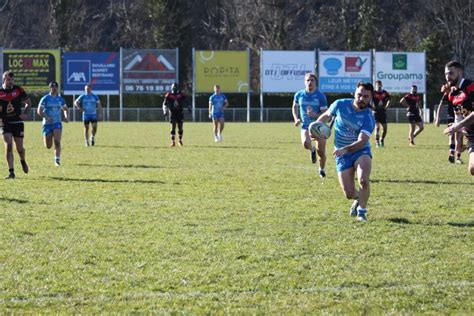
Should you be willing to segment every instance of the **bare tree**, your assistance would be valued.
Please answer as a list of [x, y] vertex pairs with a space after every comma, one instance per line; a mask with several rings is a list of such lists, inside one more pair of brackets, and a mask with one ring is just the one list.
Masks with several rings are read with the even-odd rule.
[[432, 0], [430, 1], [426, 1], [427, 8], [434, 14], [434, 20], [438, 27], [446, 34], [452, 50], [453, 58], [458, 60], [466, 67], [468, 67], [473, 56], [474, 43], [474, 33], [473, 29], [474, 21], [473, 13], [474, 7], [474, 0], [453, 0], [449, 1], [437, 0]]

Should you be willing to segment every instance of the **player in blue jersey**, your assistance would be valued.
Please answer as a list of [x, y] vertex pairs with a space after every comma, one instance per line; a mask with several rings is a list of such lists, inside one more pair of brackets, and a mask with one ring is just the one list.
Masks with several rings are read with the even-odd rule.
[[43, 120], [42, 122], [43, 126], [42, 131], [44, 138], [44, 144], [47, 149], [51, 148], [54, 140], [54, 161], [56, 166], [60, 166], [62, 127], [62, 120], [61, 111], [64, 115], [64, 122], [68, 122], [68, 108], [64, 99], [58, 95], [58, 83], [53, 81], [49, 84], [50, 92], [49, 94], [42, 97], [37, 108], [37, 113]]
[[325, 152], [326, 139], [321, 138], [315, 139], [316, 147], [314, 145], [308, 129], [310, 123], [316, 120], [323, 112], [327, 110], [327, 100], [325, 95], [316, 88], [316, 75], [313, 73], [307, 73], [304, 78], [305, 82], [305, 89], [299, 91], [295, 93], [292, 108], [292, 112], [295, 126], [299, 126], [301, 123], [301, 140], [303, 147], [311, 152], [311, 159], [313, 164], [317, 162], [316, 152], [319, 157], [319, 173], [320, 177], [326, 177], [325, 168], [326, 157]]
[[224, 111], [229, 105], [228, 101], [225, 95], [222, 93], [219, 85], [214, 85], [214, 93], [210, 96], [209, 101], [209, 118], [212, 119], [213, 124], [213, 128], [214, 138], [215, 142], [223, 141], [222, 133], [224, 128]]
[[[100, 119], [102, 109], [99, 97], [91, 92], [93, 87], [89, 84], [84, 87], [85, 93], [81, 95], [75, 100], [75, 105], [78, 109], [82, 111], [82, 116], [84, 125], [84, 129], [85, 145], [88, 146], [90, 145], [95, 146], [95, 138], [97, 131], [98, 119]], [[92, 125], [91, 137], [89, 140], [89, 125]]]
[[[369, 141], [372, 133], [375, 127], [375, 121], [370, 106], [374, 89], [371, 83], [367, 83], [359, 82], [356, 90], [354, 99], [340, 99], [331, 104], [330, 108], [318, 118], [318, 121], [326, 122], [335, 116], [335, 125], [334, 141], [335, 147], [333, 154], [336, 160], [336, 166], [341, 187], [345, 195], [349, 199], [355, 199], [350, 209], [351, 216], [357, 216], [358, 221], [367, 222], [367, 205], [370, 193], [370, 177], [372, 162], [372, 155]], [[355, 188], [355, 174], [357, 173], [359, 188]]]

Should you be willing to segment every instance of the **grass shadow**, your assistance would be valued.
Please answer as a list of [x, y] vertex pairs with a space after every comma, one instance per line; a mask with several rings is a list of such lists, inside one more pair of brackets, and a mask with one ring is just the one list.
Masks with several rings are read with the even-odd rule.
[[18, 199], [12, 198], [10, 198], [0, 197], [0, 201], [4, 201], [6, 202], [22, 204], [29, 203], [29, 201], [25, 200]]
[[191, 145], [186, 147], [198, 148], [202, 148], [221, 149], [248, 149], [253, 150], [258, 149], [269, 150], [276, 149], [275, 147], [271, 147], [253, 146], [240, 146], [220, 145], [211, 145], [207, 146], [195, 145]]
[[444, 226], [446, 225], [456, 227], [465, 228], [470, 227], [474, 227], [474, 221], [470, 221], [465, 223], [456, 222], [438, 223], [430, 223], [416, 222], [412, 222], [407, 219], [403, 218], [393, 217], [395, 218], [389, 218], [387, 219], [388, 221], [393, 223], [406, 225], [411, 224], [421, 225], [438, 226]]
[[83, 163], [79, 163], [78, 166], [93, 167], [105, 167], [124, 168], [128, 168], [147, 169], [154, 169], [165, 168], [161, 166], [145, 165], [141, 165], [125, 164], [121, 165], [121, 164], [114, 165], [110, 164], [97, 164]]
[[452, 181], [440, 180], [442, 181], [436, 180], [428, 180], [406, 179], [371, 179], [370, 181], [373, 183], [401, 183], [422, 184], [433, 184], [440, 185], [438, 184], [457, 185], [467, 185], [474, 186], [474, 183]]
[[449, 222], [448, 221], [447, 225], [457, 227], [474, 227], [474, 221], [472, 221], [465, 223]]
[[388, 221], [399, 224], [411, 224], [411, 223], [408, 219], [402, 218], [388, 218]]
[[122, 180], [104, 179], [100, 179], [80, 178], [76, 178], [56, 177], [45, 177], [48, 179], [53, 180], [71, 182], [69, 181], [78, 182], [87, 182], [108, 183], [129, 183], [148, 184], [165, 184], [165, 182], [156, 180]]
[[107, 148], [117, 148], [136, 149], [152, 149], [165, 148], [169, 148], [166, 146], [134, 146], [116, 145], [101, 145], [97, 146], [97, 145], [94, 147]]

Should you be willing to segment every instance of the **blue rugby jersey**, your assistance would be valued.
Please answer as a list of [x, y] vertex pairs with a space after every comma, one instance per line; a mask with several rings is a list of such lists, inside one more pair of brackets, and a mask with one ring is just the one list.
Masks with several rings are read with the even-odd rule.
[[62, 107], [67, 106], [65, 100], [60, 96], [53, 96], [49, 94], [42, 97], [39, 103], [39, 107], [43, 107], [43, 124], [52, 124], [56, 123], [61, 122], [61, 115]]
[[313, 93], [309, 93], [304, 89], [295, 93], [294, 98], [294, 102], [299, 106], [299, 110], [303, 127], [307, 127], [309, 124], [315, 120], [308, 115], [308, 109], [311, 108], [313, 112], [318, 113], [323, 113], [327, 108], [327, 102], [326, 97], [323, 93], [318, 90], [313, 91]]
[[[339, 99], [332, 103], [329, 109], [330, 113], [335, 119], [334, 128], [335, 126], [334, 141], [335, 148], [338, 149], [353, 143], [358, 139], [360, 133], [363, 133], [370, 137], [375, 127], [375, 121], [370, 106], [361, 111], [357, 112], [352, 105], [354, 99]], [[366, 148], [370, 148], [370, 142], [367, 142], [363, 149]]]

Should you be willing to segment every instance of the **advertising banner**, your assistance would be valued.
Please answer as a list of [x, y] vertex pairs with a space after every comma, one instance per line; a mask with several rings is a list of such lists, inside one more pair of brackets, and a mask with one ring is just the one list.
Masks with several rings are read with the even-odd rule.
[[123, 49], [122, 54], [123, 92], [128, 93], [163, 93], [171, 89], [171, 85], [178, 81], [178, 49]]
[[262, 83], [261, 87], [262, 92], [273, 93], [294, 92], [304, 88], [304, 76], [306, 73], [315, 71], [315, 51], [268, 51], [262, 50], [262, 61], [261, 65]]
[[85, 53], [79, 52], [71, 52], [63, 54], [63, 69], [64, 75], [63, 86], [65, 95], [75, 95], [84, 93], [84, 85], [91, 84], [94, 93], [98, 95], [115, 95], [119, 94], [120, 82], [120, 61], [118, 52]]
[[324, 92], [328, 92], [349, 93], [354, 91], [358, 81], [372, 82], [372, 61], [370, 52], [336, 51], [320, 51], [318, 59], [319, 81], [319, 89]]
[[406, 93], [410, 91], [412, 85], [416, 85], [418, 88], [418, 93], [426, 93], [426, 69], [425, 52], [375, 52], [375, 80], [382, 80], [383, 88], [389, 92]]
[[245, 51], [195, 51], [194, 61], [195, 59], [195, 91], [209, 93], [213, 91], [213, 86], [216, 84], [220, 85], [222, 92], [238, 92], [247, 93], [249, 90], [249, 55], [247, 50]]
[[54, 81], [60, 82], [60, 57], [59, 50], [42, 50], [38, 49], [26, 50], [21, 50], [7, 49], [3, 51], [3, 69], [12, 71], [14, 74], [15, 84], [23, 87], [28, 93], [37, 92], [45, 92], [49, 91], [49, 82]]

